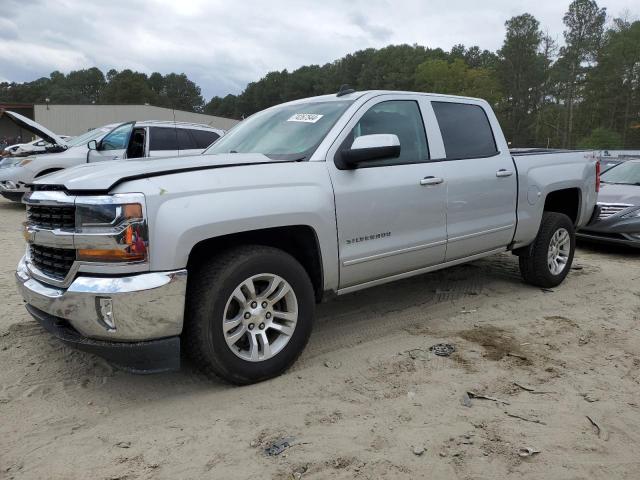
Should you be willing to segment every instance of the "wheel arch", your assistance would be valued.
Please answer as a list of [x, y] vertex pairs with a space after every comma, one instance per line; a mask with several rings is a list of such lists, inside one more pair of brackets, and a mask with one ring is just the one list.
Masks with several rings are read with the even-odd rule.
[[187, 265], [188, 272], [194, 271], [203, 259], [209, 258], [214, 254], [218, 254], [229, 248], [244, 245], [262, 245], [277, 248], [289, 254], [299, 262], [307, 272], [311, 280], [317, 303], [322, 300], [324, 293], [324, 277], [321, 248], [317, 233], [312, 226], [304, 225], [285, 226], [252, 230], [235, 233], [204, 239], [195, 244], [189, 254]]
[[63, 168], [57, 167], [52, 167], [54, 168], [49, 168], [41, 171], [34, 175], [34, 178], [39, 178], [41, 177], [58, 171], [63, 170]]
[[581, 189], [576, 187], [574, 188], [567, 188], [555, 190], [547, 193], [543, 209], [544, 212], [553, 212], [565, 214], [569, 217], [574, 225], [577, 225], [581, 215], [582, 195]]

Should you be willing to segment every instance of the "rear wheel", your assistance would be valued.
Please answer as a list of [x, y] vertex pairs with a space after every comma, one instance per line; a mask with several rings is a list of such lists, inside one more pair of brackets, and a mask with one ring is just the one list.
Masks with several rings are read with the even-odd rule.
[[292, 256], [278, 249], [260, 246], [245, 246], [227, 251], [207, 262], [190, 276], [184, 339], [187, 352], [202, 370], [236, 384], [248, 384], [276, 376], [283, 372], [297, 359], [307, 342], [312, 328], [315, 306], [313, 287], [306, 271]]
[[570, 269], [573, 260], [575, 249], [575, 232], [573, 224], [568, 216], [554, 212], [544, 212], [540, 228], [535, 240], [520, 256], [519, 263], [522, 276], [526, 282], [539, 287], [548, 288], [557, 286], [564, 280]]

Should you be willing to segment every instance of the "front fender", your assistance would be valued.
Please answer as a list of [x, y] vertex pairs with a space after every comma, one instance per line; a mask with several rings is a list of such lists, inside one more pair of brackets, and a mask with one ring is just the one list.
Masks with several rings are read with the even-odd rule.
[[161, 176], [126, 183], [118, 187], [118, 191], [142, 191], [146, 194], [149, 220], [151, 271], [158, 271], [185, 268], [191, 251], [195, 245], [204, 240], [231, 234], [276, 227], [299, 225], [309, 226], [315, 231], [321, 252], [325, 289], [336, 289], [338, 284], [338, 265], [337, 238], [332, 188], [324, 162], [302, 162], [296, 163], [237, 166]]

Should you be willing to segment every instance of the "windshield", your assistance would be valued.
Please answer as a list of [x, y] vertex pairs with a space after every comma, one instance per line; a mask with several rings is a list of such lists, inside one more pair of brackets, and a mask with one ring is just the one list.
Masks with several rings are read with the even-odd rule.
[[601, 181], [605, 183], [636, 185], [640, 185], [640, 162], [628, 161], [615, 166], [611, 168], [601, 175]]
[[261, 153], [273, 159], [293, 159], [300, 160], [307, 159], [317, 147], [331, 128], [353, 101], [324, 101], [326, 102], [305, 103], [279, 106], [258, 113], [245, 120], [220, 139], [203, 153], [207, 154], [238, 153]]
[[109, 132], [111, 129], [107, 127], [98, 128], [72, 138], [66, 141], [67, 144], [72, 147], [79, 146], [87, 143], [92, 140], [97, 139], [102, 136]]

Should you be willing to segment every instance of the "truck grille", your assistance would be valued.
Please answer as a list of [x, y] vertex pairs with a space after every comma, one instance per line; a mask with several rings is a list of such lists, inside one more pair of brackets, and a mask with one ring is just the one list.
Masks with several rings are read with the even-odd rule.
[[27, 208], [27, 219], [30, 224], [40, 228], [49, 230], [58, 229], [73, 230], [75, 227], [75, 206], [55, 206], [29, 205]]
[[58, 280], [63, 280], [69, 272], [76, 257], [76, 250], [70, 249], [54, 248], [31, 244], [29, 247], [30, 259], [34, 266], [46, 275]]
[[622, 211], [632, 206], [633, 205], [627, 204], [598, 204], [599, 208], [600, 208], [598, 218], [600, 220], [605, 219]]

